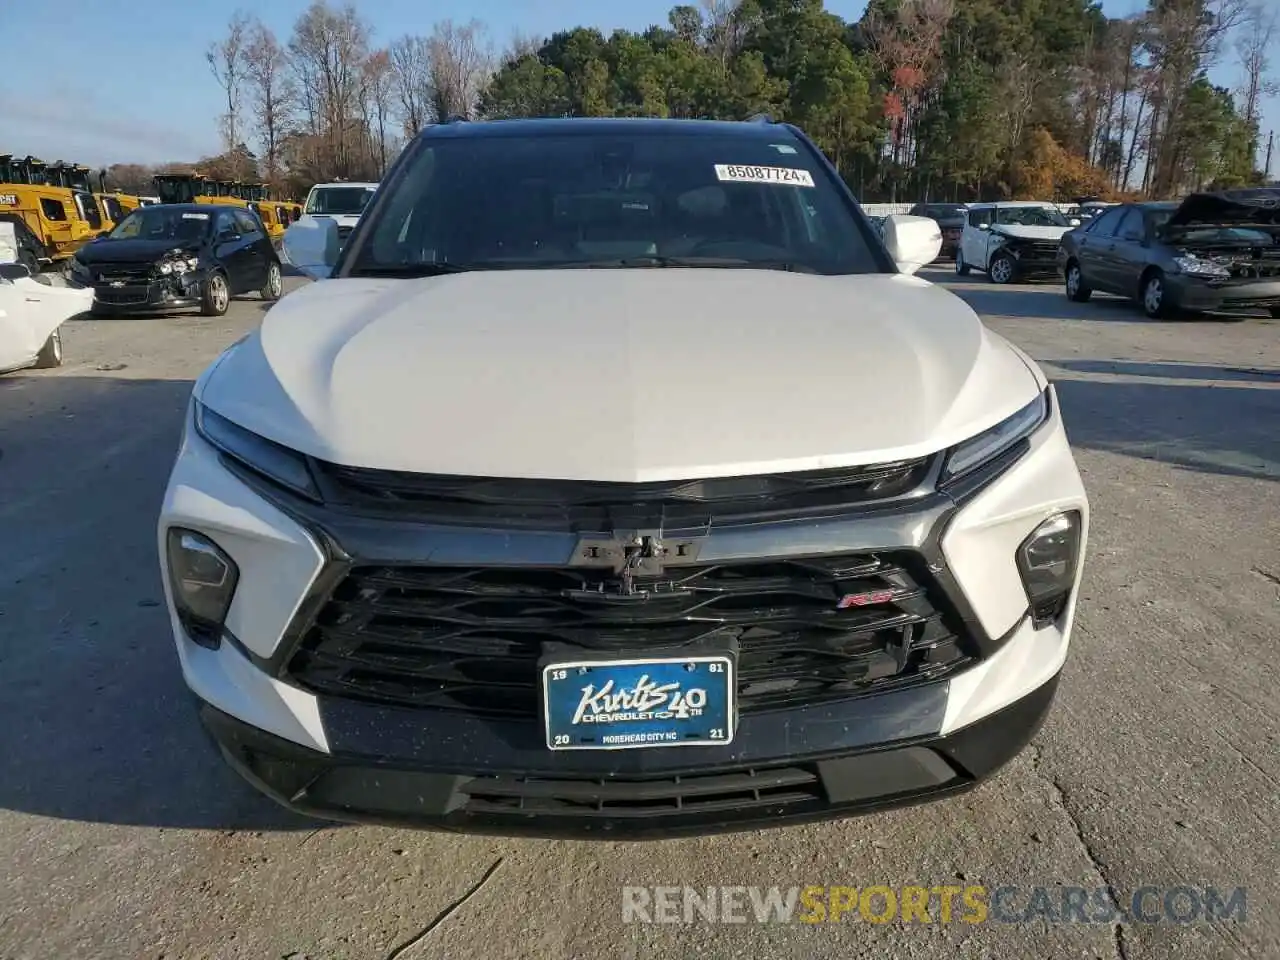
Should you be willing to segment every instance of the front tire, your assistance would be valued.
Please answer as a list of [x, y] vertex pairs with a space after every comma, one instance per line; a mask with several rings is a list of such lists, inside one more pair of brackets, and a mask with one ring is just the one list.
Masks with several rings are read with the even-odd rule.
[[279, 262], [273, 261], [269, 266], [266, 280], [260, 292], [261, 298], [265, 301], [278, 301], [282, 295], [283, 280], [281, 267]]
[[1067, 263], [1065, 274], [1065, 290], [1067, 298], [1074, 302], [1085, 302], [1089, 300], [1093, 291], [1084, 282], [1082, 271], [1078, 262], [1072, 260]]
[[59, 367], [63, 364], [63, 350], [60, 332], [56, 329], [50, 336], [41, 349], [34, 364], [35, 369], [47, 369]]
[[1153, 271], [1144, 278], [1141, 286], [1139, 299], [1144, 312], [1149, 318], [1161, 320], [1167, 319], [1172, 315], [1173, 311], [1164, 282], [1163, 274], [1158, 271]]
[[987, 272], [990, 281], [999, 285], [1005, 285], [1014, 282], [1016, 275], [1016, 265], [1012, 257], [1005, 253], [997, 253], [990, 261]]
[[226, 277], [222, 273], [214, 272], [209, 274], [204, 283], [201, 298], [201, 315], [208, 317], [220, 317], [226, 314], [230, 301], [230, 293]]
[[962, 250], [957, 249], [955, 257], [955, 271], [958, 276], [967, 276], [970, 272], [970, 267], [965, 263]]

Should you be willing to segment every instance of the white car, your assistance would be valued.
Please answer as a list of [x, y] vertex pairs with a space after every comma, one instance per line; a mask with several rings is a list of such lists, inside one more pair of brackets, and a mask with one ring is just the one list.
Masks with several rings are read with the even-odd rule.
[[304, 217], [334, 220], [337, 225], [340, 238], [346, 239], [358, 221], [361, 213], [376, 192], [378, 184], [374, 182], [355, 182], [339, 181], [314, 185], [308, 193], [303, 210]]
[[183, 675], [223, 756], [260, 791], [315, 817], [461, 830], [613, 839], [733, 830], [836, 817], [964, 791], [1023, 750], [1049, 710], [1069, 646], [1090, 513], [1051, 383], [1026, 354], [987, 328], [959, 297], [912, 274], [936, 257], [942, 237], [931, 219], [889, 216], [882, 243], [823, 153], [795, 127], [774, 123], [558, 118], [428, 126], [405, 150], [349, 240], [340, 246], [334, 224], [298, 221], [285, 236], [293, 262], [318, 281], [290, 294], [199, 377], [157, 526], [166, 597]]
[[[60, 326], [67, 320], [88, 310], [92, 302], [93, 291], [41, 283], [32, 278], [26, 266], [1, 259], [7, 254], [0, 253], [0, 374], [30, 367], [47, 368], [60, 366], [63, 359]], [[0, 235], [0, 252], [8, 246], [7, 238]], [[12, 225], [0, 223], [1, 235], [6, 227], [12, 229]]]
[[1058, 245], [1063, 235], [1079, 224], [1079, 220], [1066, 218], [1054, 204], [1034, 201], [1010, 201], [994, 203], [971, 204], [968, 208], [955, 260], [956, 274], [964, 276], [974, 269], [985, 272], [992, 283], [1005, 284], [1035, 277], [1056, 276]]

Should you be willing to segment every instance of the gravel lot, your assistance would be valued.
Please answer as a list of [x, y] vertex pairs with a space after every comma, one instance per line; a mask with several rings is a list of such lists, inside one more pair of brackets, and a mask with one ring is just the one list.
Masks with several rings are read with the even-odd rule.
[[[1075, 642], [1053, 714], [1032, 748], [985, 786], [954, 801], [837, 823], [689, 841], [634, 844], [530, 842], [318, 824], [294, 818], [242, 785], [205, 744], [185, 694], [162, 607], [153, 526], [191, 382], [224, 345], [260, 321], [264, 304], [245, 299], [220, 321], [189, 317], [71, 321], [64, 328], [66, 367], [0, 378], [0, 787], [0, 960], [273, 958], [347, 960], [443, 957], [749, 957], [1176, 958], [1280, 956], [1280, 644], [1280, 322], [1260, 319], [1152, 323], [1119, 301], [1070, 304], [1057, 286], [998, 287], [929, 270], [1044, 364], [1057, 385], [1094, 508], [1093, 540]], [[1105, 886], [1115, 886], [1123, 903], [1142, 885], [1248, 888], [1244, 923], [988, 924], [623, 924], [623, 884]]]

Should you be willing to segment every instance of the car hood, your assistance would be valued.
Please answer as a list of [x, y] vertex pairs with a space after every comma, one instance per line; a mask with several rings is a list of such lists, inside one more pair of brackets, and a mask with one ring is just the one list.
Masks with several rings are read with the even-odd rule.
[[334, 220], [339, 226], [355, 226], [361, 216], [358, 212], [353, 214], [311, 214], [305, 215], [312, 219], [317, 220]]
[[1028, 403], [1041, 387], [1028, 364], [954, 295], [917, 277], [894, 275], [827, 277], [769, 271], [658, 268], [478, 272], [410, 280], [345, 279], [320, 281], [291, 294], [271, 309], [260, 329], [226, 352], [196, 386], [200, 400], [234, 422], [289, 447], [340, 464], [441, 474], [645, 482], [875, 463], [933, 453], [990, 427]]
[[993, 232], [1020, 239], [1041, 240], [1058, 240], [1073, 228], [1069, 225], [1059, 226], [1034, 226], [1007, 224], [999, 224], [992, 227]]
[[1188, 227], [1213, 224], [1248, 225], [1280, 225], [1280, 189], [1268, 188], [1246, 188], [1216, 192], [1190, 194], [1183, 200], [1164, 224], [1165, 228]]
[[100, 239], [82, 246], [77, 252], [77, 256], [84, 264], [105, 263], [149, 263], [160, 259], [172, 251], [196, 252], [202, 245], [198, 242], [172, 240], [124, 239], [118, 240]]

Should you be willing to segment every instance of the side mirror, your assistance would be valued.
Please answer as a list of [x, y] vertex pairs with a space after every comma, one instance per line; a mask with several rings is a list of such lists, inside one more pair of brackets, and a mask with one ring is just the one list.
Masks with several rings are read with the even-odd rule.
[[911, 275], [938, 258], [942, 245], [942, 234], [937, 222], [929, 218], [901, 215], [891, 215], [884, 220], [883, 237], [886, 248], [901, 273]]
[[313, 280], [325, 279], [330, 276], [341, 248], [337, 223], [333, 219], [304, 216], [286, 229], [283, 240], [283, 250], [286, 261]]
[[14, 262], [0, 263], [0, 277], [9, 281], [32, 277], [32, 275], [29, 269], [25, 264]]

